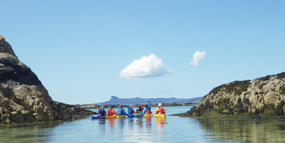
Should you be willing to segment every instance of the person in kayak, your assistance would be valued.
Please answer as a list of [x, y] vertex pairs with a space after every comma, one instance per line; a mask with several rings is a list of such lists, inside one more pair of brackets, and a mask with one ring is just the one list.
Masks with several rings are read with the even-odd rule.
[[120, 104], [118, 109], [117, 112], [118, 115], [128, 115], [122, 107], [122, 105]]
[[97, 116], [105, 116], [106, 114], [106, 110], [105, 112], [104, 106], [100, 106], [102, 107], [99, 109], [98, 108], [98, 112]]
[[160, 104], [159, 102], [158, 107], [155, 112], [155, 114], [165, 114], [166, 110], [163, 108], [161, 102]]
[[140, 105], [143, 112], [144, 108], [141, 102]]
[[147, 114], [151, 114], [152, 113], [151, 110], [151, 105], [149, 101], [150, 100], [147, 100], [148, 104], [146, 105], [145, 106], [145, 107], [142, 113], [140, 114], [142, 115]]
[[128, 115], [133, 115], [134, 114], [133, 105], [130, 105], [128, 108]]
[[111, 108], [108, 110], [108, 115], [111, 116], [115, 116], [117, 114], [113, 108], [113, 105], [109, 107]]
[[135, 112], [136, 115], [141, 114], [144, 108], [143, 107], [142, 103], [139, 104], [141, 105], [139, 105], [137, 110]]

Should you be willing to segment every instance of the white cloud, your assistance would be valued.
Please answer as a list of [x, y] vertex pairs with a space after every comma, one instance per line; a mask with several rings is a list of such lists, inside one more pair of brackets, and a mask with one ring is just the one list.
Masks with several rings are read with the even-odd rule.
[[206, 54], [203, 50], [203, 52], [196, 51], [196, 52], [193, 56], [193, 61], [189, 64], [192, 66], [198, 66], [198, 65], [202, 59], [204, 59]]
[[134, 60], [133, 62], [120, 72], [120, 76], [124, 78], [134, 79], [145, 78], [162, 76], [163, 75], [171, 72], [171, 69], [167, 69], [163, 62], [162, 64], [162, 59], [158, 59], [156, 55], [152, 54], [148, 56], [149, 57], [144, 56], [140, 59]]

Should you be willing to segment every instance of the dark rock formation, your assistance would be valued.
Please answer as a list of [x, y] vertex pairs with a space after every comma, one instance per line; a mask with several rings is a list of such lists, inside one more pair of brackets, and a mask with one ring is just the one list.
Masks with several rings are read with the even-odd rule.
[[16, 56], [9, 43], [4, 40], [6, 38], [0, 37], [0, 100], [0, 123], [20, 123], [38, 121], [46, 121], [65, 120], [76, 119], [80, 115], [88, 114], [92, 114], [93, 112], [84, 110], [75, 106], [57, 102], [53, 101], [48, 92], [41, 82], [32, 70], [27, 66], [21, 62], [19, 60]]
[[232, 117], [241, 117], [241, 116], [253, 119], [283, 119], [285, 111], [285, 72], [275, 75], [271, 75], [264, 77], [252, 80], [240, 81], [236, 81], [216, 87], [208, 94], [203, 98], [199, 107], [192, 108], [192, 109], [181, 116], [188, 116], [186, 115], [195, 116], [216, 116], [214, 117], [228, 115]]
[[8, 42], [5, 41], [5, 37], [4, 36], [0, 36], [0, 53], [6, 53], [11, 54], [11, 55], [16, 57], [16, 56], [11, 46]]

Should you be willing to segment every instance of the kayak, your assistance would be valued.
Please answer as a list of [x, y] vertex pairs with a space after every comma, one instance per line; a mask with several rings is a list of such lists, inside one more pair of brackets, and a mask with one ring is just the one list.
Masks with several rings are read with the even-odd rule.
[[112, 119], [119, 118], [117, 119], [125, 118], [125, 115], [119, 115], [113, 116], [109, 116], [105, 115], [107, 116], [91, 116], [92, 119]]
[[143, 117], [143, 115], [129, 115], [128, 118], [134, 118]]
[[116, 115], [115, 117], [119, 119], [124, 118], [125, 118], [125, 115]]
[[105, 116], [91, 116], [91, 119], [105, 119]]
[[106, 114], [105, 119], [115, 119], [117, 117], [115, 116], [107, 116]]
[[153, 114], [144, 114], [144, 117], [149, 118], [149, 117], [153, 117]]
[[161, 118], [165, 118], [165, 114], [155, 114], [156, 117]]

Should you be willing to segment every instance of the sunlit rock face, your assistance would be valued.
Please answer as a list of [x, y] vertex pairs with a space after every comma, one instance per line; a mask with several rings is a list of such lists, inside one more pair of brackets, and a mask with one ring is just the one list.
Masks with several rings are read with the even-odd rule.
[[16, 56], [10, 44], [7, 42], [6, 41], [4, 36], [0, 36], [0, 53], [7, 53], [13, 55], [11, 56]]
[[47, 89], [43, 86], [41, 82], [33, 71], [28, 66], [18, 60], [11, 46], [5, 39], [6, 38], [0, 35], [0, 123], [18, 123], [40, 121], [47, 121], [64, 120], [75, 119], [79, 116], [76, 115], [89, 114], [93, 113], [70, 105], [53, 101], [49, 95]]
[[271, 117], [272, 118], [283, 118], [285, 111], [285, 72], [275, 75], [270, 75], [265, 77], [259, 78], [252, 80], [241, 81], [237, 81], [222, 85], [215, 88], [208, 94], [203, 98], [199, 107], [192, 109], [192, 111], [187, 113], [191, 115], [200, 116], [205, 114], [207, 110], [218, 111], [220, 114], [237, 115], [241, 113], [249, 115], [255, 118]]

